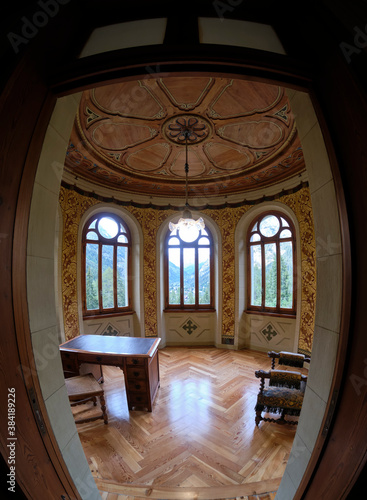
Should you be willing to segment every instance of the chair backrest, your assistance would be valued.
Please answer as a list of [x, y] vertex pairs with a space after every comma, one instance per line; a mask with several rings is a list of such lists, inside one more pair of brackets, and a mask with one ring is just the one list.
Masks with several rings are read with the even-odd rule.
[[302, 368], [305, 362], [310, 362], [311, 358], [310, 356], [299, 353], [295, 353], [284, 351], [277, 352], [273, 351], [269, 351], [267, 356], [271, 358], [271, 368], [274, 369], [275, 367], [275, 360], [278, 359], [278, 365], [289, 366], [293, 367]]
[[268, 371], [260, 370], [255, 371], [255, 376], [260, 379], [260, 392], [262, 392], [264, 388], [265, 383], [265, 379], [269, 379], [269, 386], [284, 387], [292, 389], [301, 389], [303, 383], [307, 383], [307, 376], [295, 371], [281, 370], [270, 370]]

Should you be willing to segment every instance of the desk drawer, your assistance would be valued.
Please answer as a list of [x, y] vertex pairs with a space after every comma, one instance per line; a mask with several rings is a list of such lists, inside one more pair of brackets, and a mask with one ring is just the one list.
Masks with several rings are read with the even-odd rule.
[[61, 350], [61, 356], [62, 364], [64, 372], [69, 372], [78, 373], [79, 370], [78, 361], [77, 355], [75, 353], [63, 352]]
[[144, 366], [145, 360], [145, 358], [143, 357], [133, 357], [130, 356], [126, 357], [126, 363], [127, 365], [140, 366]]
[[148, 395], [144, 393], [133, 392], [131, 393], [130, 394], [130, 403], [131, 407], [146, 409], [149, 405], [149, 402]]
[[128, 382], [128, 389], [130, 393], [134, 392], [138, 393], [142, 393], [146, 394], [147, 392], [147, 385], [145, 381], [146, 380], [138, 380], [140, 379], [133, 380], [129, 379]]
[[122, 365], [122, 363], [121, 356], [115, 356], [112, 354], [92, 354], [94, 353], [87, 354], [79, 353], [78, 356], [79, 362], [84, 363], [97, 363], [100, 365]]
[[144, 367], [134, 367], [128, 366], [127, 369], [127, 377], [130, 383], [130, 381], [132, 381], [141, 379], [144, 380], [146, 379], [146, 376]]
[[116, 355], [100, 354], [96, 354], [90, 353], [88, 354], [78, 353], [78, 356], [79, 362], [90, 363], [95, 363], [103, 365], [108, 365], [121, 366], [123, 362], [121, 356]]

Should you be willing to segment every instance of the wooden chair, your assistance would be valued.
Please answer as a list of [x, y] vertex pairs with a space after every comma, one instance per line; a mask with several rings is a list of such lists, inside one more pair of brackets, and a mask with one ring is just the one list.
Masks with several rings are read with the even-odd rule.
[[289, 366], [293, 367], [302, 368], [305, 362], [311, 362], [311, 357], [307, 355], [302, 354], [283, 351], [278, 352], [272, 351], [268, 351], [268, 355], [271, 359], [271, 368], [274, 369], [275, 367], [275, 360], [278, 359], [278, 365]]
[[95, 407], [97, 404], [97, 397], [99, 397], [101, 406], [102, 413], [95, 416], [77, 419], [74, 421], [77, 423], [81, 423], [93, 421], [99, 419], [103, 419], [106, 425], [108, 422], [108, 418], [106, 410], [104, 395], [104, 391], [93, 375], [94, 374], [89, 373], [87, 374], [81, 375], [65, 379], [66, 388], [71, 406], [74, 406], [85, 403], [92, 400]]
[[[257, 399], [255, 410], [256, 414], [255, 419], [256, 427], [262, 421], [284, 424], [298, 425], [298, 420], [293, 420], [285, 419], [285, 416], [299, 416], [301, 411], [307, 379], [308, 377], [298, 372], [281, 370], [271, 370], [267, 372], [263, 370], [255, 371], [255, 376], [260, 379], [260, 390]], [[280, 414], [278, 419], [262, 416], [262, 412]], [[265, 386], [265, 379], [269, 379], [269, 385]]]

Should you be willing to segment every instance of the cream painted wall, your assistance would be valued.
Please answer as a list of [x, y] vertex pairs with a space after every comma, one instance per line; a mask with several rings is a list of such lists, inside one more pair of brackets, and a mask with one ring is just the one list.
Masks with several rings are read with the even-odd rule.
[[289, 90], [290, 105], [296, 118], [297, 127], [303, 149], [308, 176], [313, 208], [316, 241], [317, 295], [314, 339], [308, 380], [303, 407], [289, 460], [276, 497], [277, 500], [292, 500], [305, 471], [321, 427], [331, 387], [338, 347], [342, 300], [342, 260], [340, 223], [334, 183], [329, 161], [321, 130], [309, 94]]
[[83, 499], [100, 500], [100, 495], [93, 479], [79, 438], [67, 395], [59, 351], [59, 344], [62, 337], [60, 330], [59, 288], [56, 284], [59, 272], [57, 252], [55, 257], [55, 236], [59, 229], [58, 219], [59, 195], [60, 184], [66, 151], [79, 99], [78, 95], [59, 98], [49, 124], [39, 162], [33, 193], [29, 223], [27, 255], [27, 289], [30, 326], [33, 350], [39, 380], [49, 419], [61, 452], [70, 473]]

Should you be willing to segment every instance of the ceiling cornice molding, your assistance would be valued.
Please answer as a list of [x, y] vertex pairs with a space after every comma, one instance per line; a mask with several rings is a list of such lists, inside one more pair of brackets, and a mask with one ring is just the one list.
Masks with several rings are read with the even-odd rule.
[[[103, 203], [113, 203], [117, 205], [126, 207], [131, 206], [137, 208], [161, 210], [183, 210], [186, 206], [173, 204], [169, 201], [165, 204], [158, 204], [151, 202], [139, 202], [131, 200], [125, 200], [119, 199], [114, 196], [108, 196], [96, 193], [94, 190], [89, 191], [75, 184], [72, 184], [62, 179], [61, 186], [67, 190], [74, 191], [83, 196], [95, 199]], [[287, 189], [283, 188], [276, 193], [272, 194], [263, 194], [263, 195], [253, 199], [249, 199], [245, 198], [237, 201], [226, 201], [215, 203], [208, 203], [198, 206], [190, 206], [190, 208], [200, 211], [205, 210], [219, 210], [229, 208], [237, 208], [248, 205], [253, 206], [265, 202], [274, 201], [285, 195], [293, 194], [304, 188], [309, 186], [308, 181], [306, 180], [301, 180], [298, 184]]]

